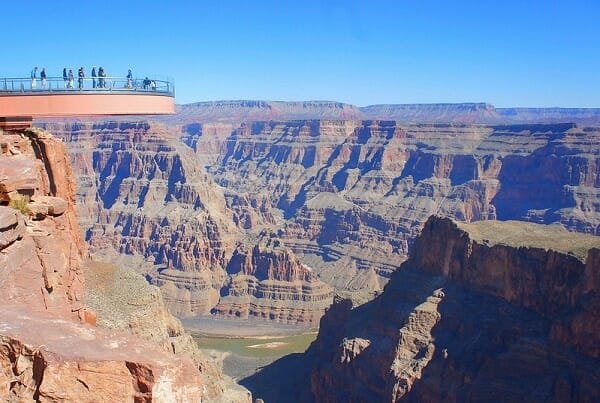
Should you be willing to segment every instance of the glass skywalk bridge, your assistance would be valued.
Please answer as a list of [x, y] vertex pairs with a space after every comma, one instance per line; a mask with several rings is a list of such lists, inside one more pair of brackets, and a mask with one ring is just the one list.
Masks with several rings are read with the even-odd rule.
[[151, 79], [129, 79], [122, 77], [82, 78], [84, 79], [65, 80], [61, 77], [49, 77], [44, 82], [38, 78], [34, 80], [27, 78], [0, 78], [0, 127], [6, 130], [31, 126], [32, 120], [38, 118], [67, 117], [141, 115], [151, 115], [172, 114], [175, 110], [174, 100], [175, 89], [172, 81]]

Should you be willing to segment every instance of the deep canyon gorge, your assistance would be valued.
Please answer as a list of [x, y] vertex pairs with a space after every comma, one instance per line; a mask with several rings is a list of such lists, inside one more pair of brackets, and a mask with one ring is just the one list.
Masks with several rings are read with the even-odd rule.
[[[27, 246], [41, 261], [29, 276], [35, 286], [7, 286], [4, 298], [12, 304], [31, 300], [40, 323], [66, 321], [74, 333], [92, 335], [97, 340], [122, 336], [122, 346], [143, 345], [144, 356], [94, 356], [109, 360], [132, 381], [120, 393], [145, 401], [156, 398], [167, 383], [174, 396], [197, 396], [205, 401], [250, 401], [250, 393], [222, 374], [219, 363], [197, 350], [178, 319], [204, 315], [235, 320], [277, 323], [320, 331], [307, 353], [282, 358], [241, 382], [257, 397], [269, 402], [297, 397], [298, 401], [482, 401], [502, 394], [506, 401], [595, 401], [600, 394], [599, 352], [600, 286], [600, 113], [594, 110], [514, 108], [497, 109], [487, 104], [389, 105], [361, 108], [334, 102], [223, 101], [179, 106], [176, 115], [161, 118], [48, 120], [26, 134], [3, 134], [1, 194], [7, 204], [17, 194], [32, 193], [25, 218], [3, 205], [2, 253], [13, 274], [3, 269], [3, 284], [20, 284], [17, 274]], [[101, 389], [86, 374], [80, 357], [69, 358], [57, 341], [51, 354], [38, 347], [47, 342], [24, 337], [28, 330], [3, 330], [2, 365], [10, 396], [55, 397], [50, 374], [58, 374], [91, 393]], [[9, 170], [21, 158], [31, 174], [25, 178]], [[24, 329], [28, 320], [6, 310], [3, 323], [10, 318]], [[179, 370], [165, 375], [156, 361]], [[43, 259], [51, 255], [61, 256], [55, 267]]]

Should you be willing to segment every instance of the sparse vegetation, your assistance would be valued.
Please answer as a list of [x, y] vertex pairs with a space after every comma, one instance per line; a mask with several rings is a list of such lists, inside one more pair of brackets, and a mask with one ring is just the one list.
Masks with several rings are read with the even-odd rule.
[[20, 195], [20, 194], [10, 199], [9, 206], [10, 207], [19, 210], [22, 214], [26, 215], [30, 212], [29, 211], [28, 205], [30, 201], [30, 197], [25, 195]]

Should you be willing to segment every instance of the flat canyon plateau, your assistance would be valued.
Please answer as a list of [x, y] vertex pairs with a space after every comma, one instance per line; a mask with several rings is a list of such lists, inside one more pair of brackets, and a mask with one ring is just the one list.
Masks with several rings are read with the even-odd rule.
[[[265, 402], [510, 401], [600, 401], [600, 110], [567, 108], [496, 108], [487, 104], [380, 105], [361, 108], [336, 102], [220, 101], [178, 106], [175, 116], [35, 121], [36, 128], [0, 136], [0, 276], [2, 308], [0, 323], [0, 396], [6, 401], [166, 401]], [[285, 356], [240, 380], [224, 375], [221, 358], [197, 348], [189, 333], [209, 316], [215, 322], [240, 324], [238, 337], [247, 328], [303, 332], [319, 329], [316, 339], [304, 353]], [[225, 331], [235, 337], [236, 324]]]

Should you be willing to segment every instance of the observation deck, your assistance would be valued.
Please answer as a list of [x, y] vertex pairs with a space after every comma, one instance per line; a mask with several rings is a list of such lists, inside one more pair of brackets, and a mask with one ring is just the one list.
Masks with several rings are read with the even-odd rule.
[[173, 81], [150, 79], [129, 79], [122, 77], [106, 77], [101, 78], [86, 78], [80, 83], [78, 77], [71, 81], [58, 77], [48, 77], [43, 85], [41, 78], [34, 81], [29, 78], [0, 78], [0, 128], [8, 130], [30, 127], [34, 118], [115, 116], [124, 115], [150, 115], [171, 114], [175, 112], [174, 98], [175, 94]]

